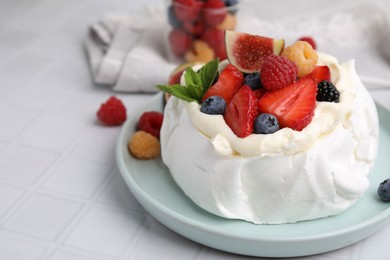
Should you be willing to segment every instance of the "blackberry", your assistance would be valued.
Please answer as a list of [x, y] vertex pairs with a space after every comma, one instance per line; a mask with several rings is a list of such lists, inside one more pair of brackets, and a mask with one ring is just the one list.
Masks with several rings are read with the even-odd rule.
[[330, 82], [325, 80], [318, 83], [317, 87], [318, 89], [316, 99], [318, 101], [333, 102], [338, 103], [339, 101], [340, 94], [336, 87]]

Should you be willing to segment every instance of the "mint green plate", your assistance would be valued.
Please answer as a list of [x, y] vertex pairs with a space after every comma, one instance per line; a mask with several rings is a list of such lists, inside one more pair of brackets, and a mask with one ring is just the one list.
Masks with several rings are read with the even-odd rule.
[[371, 185], [363, 198], [347, 211], [337, 216], [292, 224], [270, 225], [256, 225], [243, 221], [225, 219], [211, 214], [198, 207], [184, 194], [171, 177], [169, 172], [160, 159], [149, 160], [145, 161], [135, 159], [128, 154], [127, 143], [135, 128], [138, 118], [145, 111], [156, 110], [163, 111], [163, 99], [161, 94], [157, 94], [128, 119], [123, 128], [118, 140], [116, 151], [117, 164], [124, 179], [133, 194], [148, 212], [164, 225], [181, 235], [206, 246], [233, 253], [252, 256], [273, 257], [288, 257], [318, 254], [347, 246], [359, 241], [373, 234], [388, 223], [390, 212], [390, 203], [381, 202], [377, 197], [376, 191], [379, 184], [385, 179], [390, 178], [390, 164], [388, 160], [388, 156], [390, 145], [390, 112], [377, 103], [380, 122], [380, 142], [378, 156], [374, 169], [370, 176]]

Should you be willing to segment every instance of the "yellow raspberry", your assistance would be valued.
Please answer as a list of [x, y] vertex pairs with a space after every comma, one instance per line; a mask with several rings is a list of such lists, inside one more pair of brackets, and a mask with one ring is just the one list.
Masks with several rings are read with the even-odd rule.
[[143, 131], [136, 131], [131, 137], [128, 143], [128, 148], [131, 154], [138, 159], [146, 160], [147, 159], [152, 159], [158, 157], [160, 154], [160, 144], [158, 139], [154, 136], [150, 134]]
[[298, 77], [300, 78], [305, 76], [312, 72], [316, 65], [318, 58], [317, 52], [314, 50], [310, 44], [304, 41], [298, 41], [284, 49], [281, 55], [286, 57], [297, 65], [298, 69]]

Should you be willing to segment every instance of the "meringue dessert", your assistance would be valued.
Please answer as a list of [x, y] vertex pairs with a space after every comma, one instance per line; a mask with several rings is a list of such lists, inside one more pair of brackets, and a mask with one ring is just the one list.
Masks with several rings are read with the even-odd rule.
[[[223, 218], [243, 220], [257, 224], [278, 224], [317, 219], [339, 214], [351, 207], [365, 192], [369, 186], [368, 176], [375, 160], [378, 146], [378, 119], [375, 104], [356, 73], [353, 59], [340, 65], [335, 57], [315, 51], [316, 57], [313, 67], [306, 75], [297, 77], [302, 65], [292, 60], [286, 61], [285, 46], [279, 53], [266, 56], [279, 56], [272, 59], [264, 59], [263, 67], [244, 73], [240, 88], [226, 104], [225, 110], [218, 114], [204, 113], [202, 108], [210, 97], [215, 100], [215, 95], [209, 96], [208, 92], [221, 81], [235, 78], [227, 75], [224, 70], [241, 67], [226, 60], [219, 63], [217, 83], [213, 82], [200, 101], [184, 100], [175, 96], [170, 97], [165, 107], [163, 123], [160, 134], [161, 151], [162, 159], [177, 184], [192, 201], [204, 210]], [[320, 84], [324, 81], [329, 82], [337, 89], [337, 97], [332, 101], [318, 101]], [[276, 80], [267, 75], [266, 62], [271, 63], [270, 68], [275, 70], [278, 63], [289, 64], [290, 68]], [[268, 122], [273, 122], [279, 128], [270, 132], [259, 132], [258, 127], [260, 114], [266, 114]], [[252, 78], [267, 77], [259, 79], [262, 91], [256, 91], [245, 78], [250, 74]], [[188, 68], [181, 77], [181, 85], [188, 86]], [[326, 68], [328, 73], [315, 73], [316, 68]], [[312, 104], [311, 112], [300, 112]], [[196, 71], [203, 68], [201, 64], [190, 69]], [[246, 125], [245, 131], [241, 132], [242, 122]], [[280, 102], [275, 97], [287, 99]], [[285, 80], [287, 73], [292, 80]], [[297, 123], [297, 117], [305, 117]], [[242, 115], [247, 117], [244, 121]]]

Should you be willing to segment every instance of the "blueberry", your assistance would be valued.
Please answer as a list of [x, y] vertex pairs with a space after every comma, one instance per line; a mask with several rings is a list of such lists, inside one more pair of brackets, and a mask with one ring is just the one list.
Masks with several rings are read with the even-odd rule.
[[279, 131], [279, 126], [277, 118], [273, 115], [272, 114], [262, 113], [264, 114], [260, 114], [255, 120], [254, 125], [254, 132], [257, 134], [268, 134], [276, 132], [278, 129]]
[[259, 89], [261, 86], [260, 77], [260, 73], [258, 72], [257, 72], [250, 74], [246, 74], [245, 78], [244, 79], [244, 84], [247, 85], [253, 90]]
[[170, 6], [168, 9], [168, 20], [170, 25], [175, 28], [178, 28], [182, 26], [182, 22], [180, 21], [179, 21], [174, 12], [173, 6]]
[[223, 114], [225, 111], [226, 107], [226, 103], [224, 99], [222, 97], [218, 96], [211, 96], [202, 102], [200, 111], [206, 114], [210, 114], [212, 115]]
[[384, 200], [382, 201], [390, 202], [390, 179], [387, 179], [381, 183], [378, 188], [377, 193], [380, 199]]

